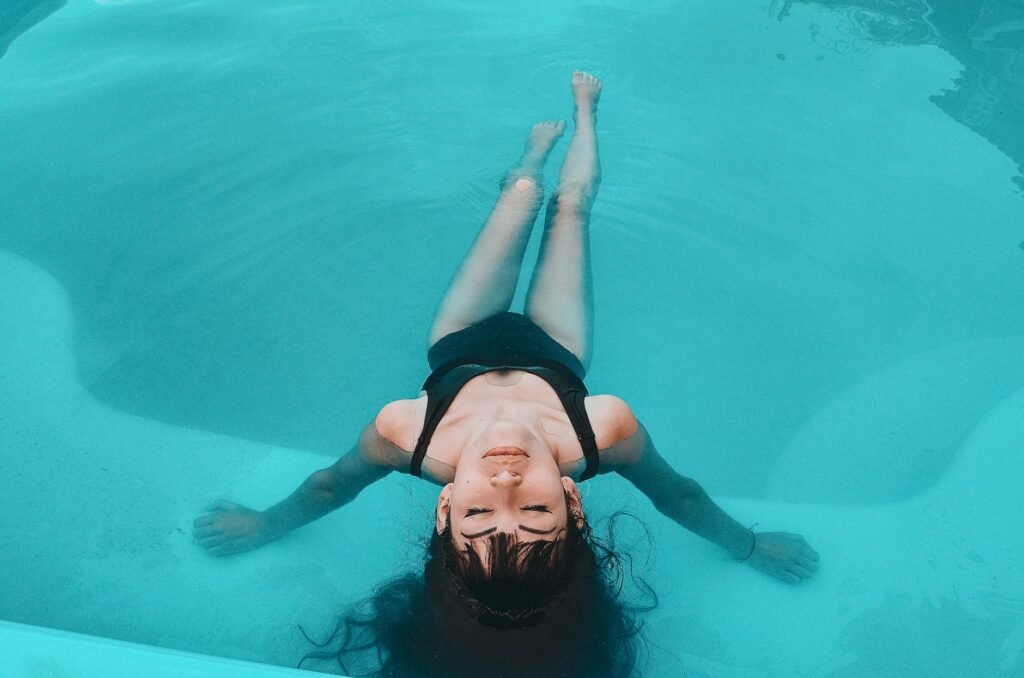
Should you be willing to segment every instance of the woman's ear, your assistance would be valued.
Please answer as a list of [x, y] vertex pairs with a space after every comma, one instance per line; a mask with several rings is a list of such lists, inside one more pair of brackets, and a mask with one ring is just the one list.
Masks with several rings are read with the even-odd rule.
[[564, 475], [561, 479], [563, 486], [568, 498], [568, 502], [570, 513], [570, 519], [574, 519], [578, 529], [582, 529], [584, 525], [585, 520], [579, 488], [573, 480]]
[[449, 482], [442, 490], [438, 498], [435, 517], [436, 521], [435, 527], [438, 534], [442, 534], [448, 524], [448, 520], [450, 511], [451, 499], [453, 488], [453, 484]]

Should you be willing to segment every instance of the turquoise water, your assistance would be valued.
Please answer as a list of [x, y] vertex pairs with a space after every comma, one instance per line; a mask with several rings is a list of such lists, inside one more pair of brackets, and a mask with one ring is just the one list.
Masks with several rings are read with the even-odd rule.
[[119, 2], [7, 0], [0, 18], [0, 195], [0, 448], [9, 467], [0, 482], [1, 618], [234, 657], [291, 665], [305, 648], [294, 624], [325, 628], [333, 611], [418, 559], [436, 489], [395, 477], [300, 534], [251, 555], [211, 563], [190, 541], [187, 525], [217, 495], [265, 507], [345, 449], [383, 402], [415, 395], [425, 373], [425, 333], [438, 298], [490, 207], [532, 121], [570, 116], [569, 72], [584, 67], [605, 80], [598, 123], [603, 179], [591, 226], [597, 319], [591, 391], [616, 393], [630, 402], [669, 459], [745, 524], [803, 533], [823, 557], [823, 572], [805, 587], [789, 588], [735, 564], [658, 515], [618, 478], [590, 481], [586, 499], [597, 517], [627, 507], [651, 524], [656, 545], [648, 574], [663, 600], [648, 626], [655, 648], [645, 675], [733, 676], [1015, 675], [1024, 665], [1024, 583], [1011, 565], [1022, 549], [1002, 538], [1021, 502], [1013, 491], [1024, 408], [1024, 250], [1024, 5], [1017, 1], [539, 3]]

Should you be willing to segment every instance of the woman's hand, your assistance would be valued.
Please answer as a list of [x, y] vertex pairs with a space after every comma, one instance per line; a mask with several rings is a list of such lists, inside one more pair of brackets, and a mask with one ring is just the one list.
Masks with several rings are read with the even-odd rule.
[[225, 500], [219, 500], [205, 508], [209, 513], [198, 518], [194, 522], [193, 536], [197, 543], [205, 549], [210, 555], [219, 556], [255, 549], [272, 540], [267, 521], [263, 513]]
[[754, 550], [747, 562], [756, 569], [790, 583], [797, 583], [808, 578], [818, 570], [819, 555], [812, 549], [800, 535], [780, 532], [756, 533]]

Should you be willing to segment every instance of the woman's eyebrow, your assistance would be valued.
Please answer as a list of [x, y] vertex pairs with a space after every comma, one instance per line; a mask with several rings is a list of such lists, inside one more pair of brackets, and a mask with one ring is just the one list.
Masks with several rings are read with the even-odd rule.
[[549, 534], [553, 532], [558, 528], [554, 527], [548, 530], [539, 530], [522, 525], [518, 525], [520, 529], [526, 532], [534, 534], [543, 535]]
[[471, 539], [479, 537], [488, 535], [495, 532], [498, 528], [495, 526], [477, 533], [469, 534], [464, 533], [460, 533], [464, 538]]

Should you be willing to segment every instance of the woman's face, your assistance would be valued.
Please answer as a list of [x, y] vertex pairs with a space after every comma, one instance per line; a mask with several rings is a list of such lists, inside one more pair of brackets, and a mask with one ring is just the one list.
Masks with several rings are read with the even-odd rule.
[[562, 476], [549, 447], [517, 421], [495, 421], [468, 443], [459, 459], [453, 481], [442, 490], [437, 507], [437, 531], [442, 532], [446, 523], [450, 526], [455, 543], [463, 548], [477, 539], [483, 539], [496, 532], [514, 534], [518, 541], [555, 540], [566, 527], [569, 516], [566, 499], [578, 525], [582, 528], [583, 518], [578, 489], [572, 479]]

